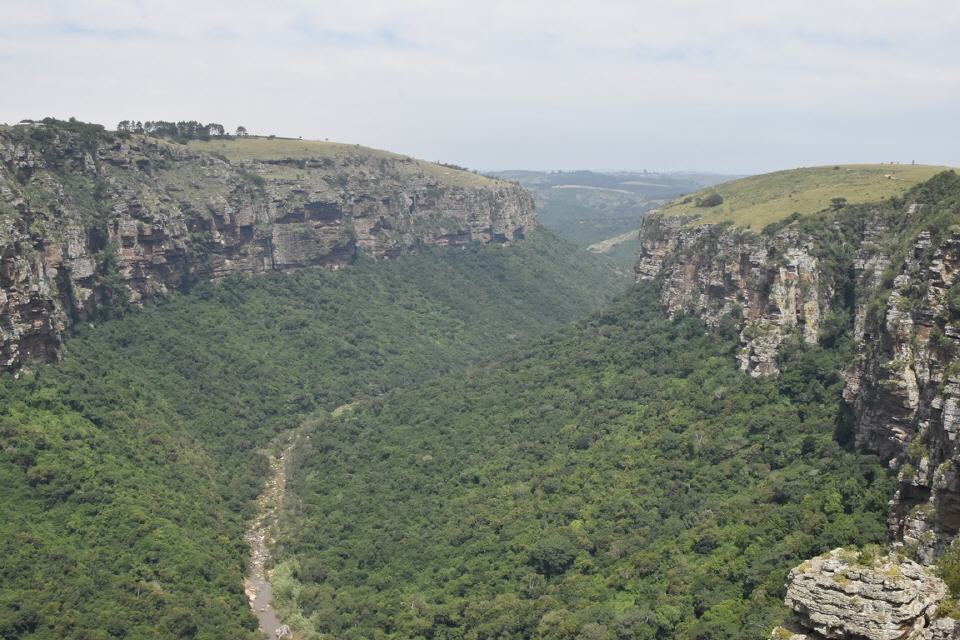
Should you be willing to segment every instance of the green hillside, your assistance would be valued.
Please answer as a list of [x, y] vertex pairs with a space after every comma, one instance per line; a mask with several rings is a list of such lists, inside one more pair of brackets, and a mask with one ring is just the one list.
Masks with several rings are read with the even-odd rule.
[[110, 322], [81, 326], [68, 343], [66, 360], [21, 377], [0, 376], [0, 497], [0, 639], [256, 638], [255, 623], [241, 588], [246, 556], [243, 530], [267, 470], [262, 450], [283, 430], [299, 425], [306, 415], [456, 371], [524, 344], [532, 337], [573, 320], [626, 286], [625, 278], [549, 234], [541, 232], [514, 246], [435, 250], [387, 262], [361, 261], [349, 269], [227, 279]]
[[[730, 221], [737, 225], [759, 230], [766, 225], [786, 218], [795, 212], [804, 215], [825, 210], [840, 204], [834, 198], [842, 198], [848, 204], [879, 202], [888, 198], [899, 196], [917, 184], [948, 168], [939, 165], [842, 165], [793, 169], [754, 176], [720, 184], [673, 201], [658, 209], [662, 214], [670, 216], [697, 216], [695, 223], [715, 223]], [[704, 206], [706, 198], [719, 194], [723, 202], [714, 206]]]
[[291, 509], [274, 591], [303, 638], [359, 638], [716, 639], [766, 638], [784, 614], [781, 603], [786, 572], [806, 557], [838, 546], [884, 541], [886, 510], [894, 479], [875, 459], [846, 452], [834, 439], [842, 366], [850, 359], [852, 343], [840, 339], [832, 350], [794, 350], [785, 356], [780, 379], [754, 379], [736, 370], [734, 333], [712, 334], [696, 319], [669, 320], [660, 313], [655, 290], [643, 284], [593, 318], [551, 336], [509, 360], [363, 403], [318, 425], [293, 472], [296, 509]]

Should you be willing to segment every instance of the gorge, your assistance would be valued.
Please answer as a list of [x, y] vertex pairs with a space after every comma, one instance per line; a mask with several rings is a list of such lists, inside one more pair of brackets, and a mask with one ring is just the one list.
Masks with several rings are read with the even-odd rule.
[[[939, 168], [827, 167], [721, 184], [666, 205], [642, 219], [634, 283], [616, 266], [555, 237], [537, 221], [530, 196], [514, 183], [353, 145], [257, 137], [179, 141], [70, 122], [47, 121], [0, 129], [0, 333], [5, 373], [0, 376], [0, 575], [0, 638], [255, 638], [287, 627], [297, 640], [382, 638], [596, 640], [730, 639], [747, 637], [942, 640], [952, 637], [959, 571], [953, 541], [960, 527], [955, 441], [958, 394], [960, 177]], [[791, 184], [785, 192], [755, 186], [770, 179]]]

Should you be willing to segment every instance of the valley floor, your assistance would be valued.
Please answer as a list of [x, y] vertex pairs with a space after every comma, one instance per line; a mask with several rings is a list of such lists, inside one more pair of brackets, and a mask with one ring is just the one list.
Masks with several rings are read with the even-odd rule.
[[272, 547], [276, 540], [276, 532], [280, 524], [280, 516], [283, 506], [291, 459], [300, 434], [294, 431], [282, 445], [279, 452], [270, 456], [270, 474], [262, 492], [256, 501], [256, 515], [251, 521], [244, 537], [250, 547], [247, 574], [244, 581], [245, 591], [251, 610], [258, 621], [259, 628], [271, 639], [289, 636], [284, 632], [290, 628], [282, 623], [272, 604], [273, 592], [270, 569], [266, 568], [270, 562]]
[[[261, 639], [243, 587], [253, 545], [255, 573], [269, 567], [270, 520], [279, 510], [277, 471], [287, 465], [261, 453], [281, 435], [340, 405], [453, 372], [528, 344], [531, 338], [579, 318], [627, 286], [627, 277], [546, 232], [536, 232], [511, 247], [491, 246], [423, 250], [421, 254], [383, 262], [364, 260], [339, 271], [308, 270], [249, 278], [234, 277], [114, 318], [77, 326], [63, 361], [19, 376], [0, 375], [0, 636], [4, 640], [107, 640], [111, 638]], [[260, 584], [257, 611], [266, 597]], [[267, 478], [274, 479], [257, 504]]]

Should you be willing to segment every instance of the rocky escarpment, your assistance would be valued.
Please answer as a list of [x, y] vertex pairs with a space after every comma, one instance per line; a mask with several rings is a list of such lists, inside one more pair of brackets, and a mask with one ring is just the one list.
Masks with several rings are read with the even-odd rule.
[[[791, 337], [813, 344], [825, 340], [841, 321], [855, 342], [856, 356], [847, 369], [838, 432], [861, 450], [876, 453], [898, 471], [899, 486], [890, 503], [890, 540], [893, 546], [923, 565], [932, 565], [960, 534], [960, 240], [960, 177], [949, 171], [907, 192], [906, 197], [871, 206], [858, 206], [774, 225], [761, 234], [723, 225], [696, 225], [685, 219], [653, 216], [642, 225], [637, 277], [661, 282], [661, 302], [669, 313], [695, 312], [715, 327], [733, 320], [740, 335], [742, 367], [754, 375], [775, 374], [778, 349]], [[910, 635], [920, 604], [895, 616], [861, 592], [837, 583], [840, 560], [834, 555], [794, 570], [787, 602], [798, 614], [799, 630], [781, 629], [781, 637], [844, 638], [958, 637], [951, 626], [924, 615], [924, 635]], [[872, 620], [896, 620], [896, 632], [856, 627]], [[896, 565], [906, 575], [914, 565]], [[867, 583], [877, 576], [866, 572]]]
[[863, 553], [838, 549], [805, 562], [790, 572], [786, 600], [795, 618], [785, 626], [774, 629], [772, 640], [821, 640], [826, 639], [849, 640], [944, 640], [955, 637], [956, 621], [948, 617], [938, 617], [938, 606], [948, 595], [947, 585], [921, 565], [895, 554], [876, 558]]
[[816, 343], [825, 301], [833, 294], [821, 288], [818, 261], [811, 251], [810, 243], [794, 230], [786, 230], [768, 237], [726, 225], [691, 225], [688, 218], [653, 215], [644, 218], [640, 233], [640, 249], [636, 270], [638, 280], [660, 280], [662, 306], [672, 315], [685, 311], [697, 312], [711, 327], [717, 327], [725, 316], [734, 319], [740, 332], [742, 348], [738, 358], [742, 369], [754, 375], [777, 374], [776, 351], [788, 334], [798, 330], [807, 343]]
[[960, 265], [960, 229], [950, 229], [933, 237], [928, 229], [920, 232], [906, 260], [897, 265], [891, 291], [862, 319], [861, 355], [848, 373], [844, 397], [854, 412], [856, 443], [864, 449], [875, 451], [899, 465], [899, 488], [893, 499], [890, 522], [892, 538], [915, 550], [921, 560], [931, 563], [960, 532], [960, 440], [960, 318], [958, 272]]
[[72, 324], [151, 299], [194, 283], [230, 275], [317, 266], [340, 267], [363, 255], [379, 258], [394, 256], [427, 245], [456, 245], [471, 242], [511, 242], [536, 225], [531, 196], [517, 186], [397, 155], [346, 145], [258, 139], [223, 142], [220, 146], [179, 144], [140, 135], [114, 135], [90, 124], [50, 122], [0, 129], [0, 367], [14, 370], [27, 361], [56, 359], [65, 333]]
[[900, 485], [891, 505], [891, 540], [908, 546], [923, 562], [931, 563], [960, 532], [960, 287], [957, 281], [960, 251], [960, 177], [950, 171], [910, 191], [904, 199], [871, 206], [860, 206], [784, 223], [759, 234], [727, 225], [696, 225], [683, 218], [652, 215], [643, 222], [637, 277], [661, 282], [661, 302], [668, 312], [694, 311], [715, 327], [726, 319], [734, 321], [741, 337], [741, 367], [755, 375], [776, 374], [777, 350], [792, 335], [814, 345], [823, 337], [827, 316], [849, 317], [858, 355], [847, 370], [844, 400], [845, 427], [859, 449], [876, 453], [900, 471]]

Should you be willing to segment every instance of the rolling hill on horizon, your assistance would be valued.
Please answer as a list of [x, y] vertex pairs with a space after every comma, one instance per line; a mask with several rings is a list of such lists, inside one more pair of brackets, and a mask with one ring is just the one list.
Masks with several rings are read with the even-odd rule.
[[631, 267], [636, 255], [637, 243], [629, 234], [639, 228], [639, 221], [644, 213], [674, 198], [735, 177], [716, 174], [689, 172], [670, 173], [650, 172], [541, 171], [507, 170], [489, 174], [495, 177], [516, 182], [532, 192], [536, 202], [540, 222], [563, 237], [583, 247], [595, 246], [593, 250], [608, 256], [622, 267]]
[[729, 222], [758, 230], [767, 224], [782, 220], [795, 213], [805, 215], [850, 204], [880, 202], [888, 198], [902, 195], [913, 187], [950, 168], [946, 166], [889, 164], [862, 164], [858, 165], [830, 165], [818, 167], [790, 169], [760, 174], [719, 184], [673, 200], [658, 208], [658, 212], [666, 216], [693, 216], [695, 223], [708, 223]]

